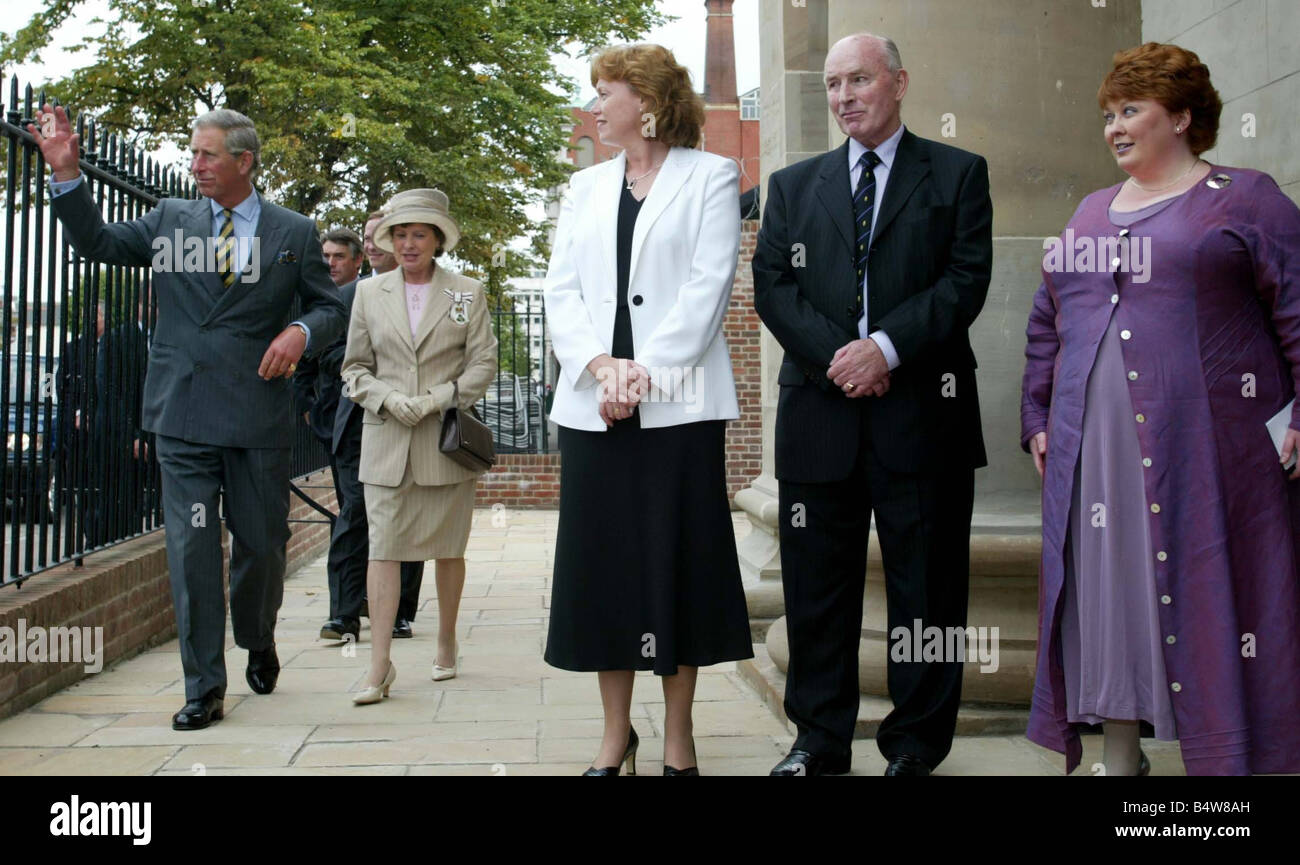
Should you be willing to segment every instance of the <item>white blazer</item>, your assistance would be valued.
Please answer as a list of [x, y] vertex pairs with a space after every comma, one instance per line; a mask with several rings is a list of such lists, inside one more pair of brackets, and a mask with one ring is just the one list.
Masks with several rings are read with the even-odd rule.
[[[685, 147], [671, 148], [639, 213], [633, 237], [628, 295], [635, 358], [650, 371], [652, 387], [640, 404], [642, 428], [739, 417], [731, 362], [722, 329], [737, 266], [740, 232], [738, 170], [733, 160]], [[585, 367], [598, 355], [611, 352], [617, 302], [616, 239], [619, 201], [625, 184], [625, 154], [575, 173], [563, 199], [544, 291], [548, 330], [561, 370], [550, 416], [560, 426], [601, 432], [607, 428], [599, 416], [597, 379]]]

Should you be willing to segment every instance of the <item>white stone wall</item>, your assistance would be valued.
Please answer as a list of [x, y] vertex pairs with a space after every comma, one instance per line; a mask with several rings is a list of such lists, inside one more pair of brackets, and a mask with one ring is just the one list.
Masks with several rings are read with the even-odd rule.
[[[1295, 201], [1300, 202], [1300, 123], [1300, 0], [1142, 0], [1142, 30], [1144, 41], [1170, 42], [1196, 52], [1209, 67], [1213, 81], [1224, 102], [1218, 145], [1205, 157], [1216, 164], [1253, 168], [1269, 173]], [[1248, 134], [1251, 116], [1254, 120], [1253, 138]]]

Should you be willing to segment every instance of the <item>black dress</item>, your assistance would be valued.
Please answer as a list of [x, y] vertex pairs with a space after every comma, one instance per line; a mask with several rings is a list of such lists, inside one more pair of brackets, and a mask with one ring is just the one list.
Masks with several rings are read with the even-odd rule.
[[[560, 510], [545, 661], [553, 666], [574, 671], [651, 670], [660, 675], [676, 675], [678, 665], [702, 666], [753, 657], [747, 610], [739, 569], [726, 488], [725, 421], [717, 420], [642, 429], [638, 409], [603, 432], [560, 427], [561, 473]], [[628, 291], [632, 237], [641, 204], [625, 188], [620, 201], [617, 230], [618, 292], [611, 356], [634, 358]]]

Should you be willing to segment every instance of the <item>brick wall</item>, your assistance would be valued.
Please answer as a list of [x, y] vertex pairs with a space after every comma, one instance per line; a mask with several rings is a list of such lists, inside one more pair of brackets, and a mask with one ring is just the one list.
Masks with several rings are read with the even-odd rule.
[[499, 503], [509, 508], [548, 509], [559, 508], [559, 478], [560, 456], [558, 452], [542, 454], [502, 454], [491, 472], [479, 478], [475, 507], [490, 508]]
[[732, 498], [741, 489], [747, 486], [761, 473], [762, 455], [761, 382], [761, 339], [760, 320], [754, 308], [751, 264], [759, 225], [758, 221], [746, 221], [742, 225], [739, 261], [728, 311], [723, 324], [725, 337], [728, 343], [741, 416], [728, 424], [726, 447], [727, 454], [728, 497]]
[[[164, 531], [159, 531], [84, 557], [82, 568], [66, 564], [32, 577], [22, 588], [0, 588], [0, 627], [9, 627], [16, 638], [21, 618], [28, 628], [103, 627], [103, 668], [176, 637], [165, 549]], [[16, 662], [0, 662], [0, 718], [10, 716], [85, 677], [84, 663]], [[328, 523], [291, 523], [292, 536], [287, 546], [287, 569], [290, 573], [324, 553], [328, 546]], [[296, 480], [306, 493], [332, 511], [336, 508], [329, 470]], [[291, 500], [290, 519], [324, 519], [295, 496]], [[176, 674], [181, 677], [180, 656], [176, 657]], [[223, 527], [223, 543], [228, 547], [228, 538]], [[228, 556], [222, 564], [228, 574]]]

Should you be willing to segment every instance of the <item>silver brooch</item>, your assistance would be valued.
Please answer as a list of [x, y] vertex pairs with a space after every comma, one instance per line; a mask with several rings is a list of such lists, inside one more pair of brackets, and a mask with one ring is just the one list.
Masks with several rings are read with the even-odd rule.
[[1217, 190], [1225, 189], [1233, 183], [1232, 178], [1225, 174], [1221, 173], [1212, 176], [1206, 181], [1206, 185]]

